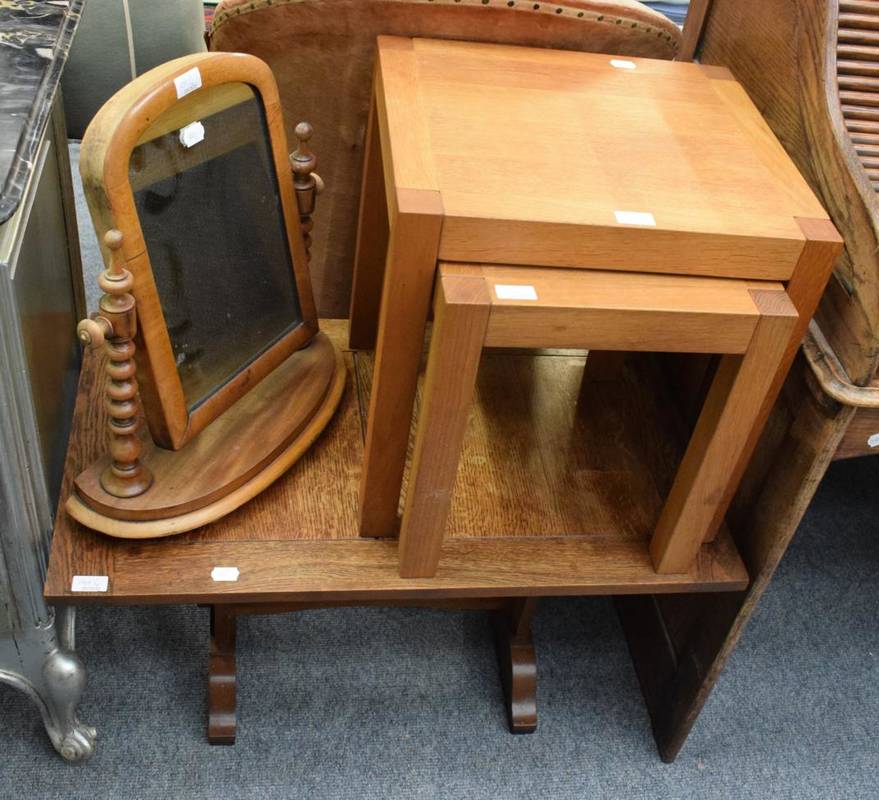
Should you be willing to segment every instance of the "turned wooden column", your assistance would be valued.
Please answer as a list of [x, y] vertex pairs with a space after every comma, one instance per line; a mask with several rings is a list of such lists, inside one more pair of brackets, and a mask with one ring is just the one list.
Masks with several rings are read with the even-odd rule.
[[308, 143], [313, 133], [313, 127], [308, 122], [299, 122], [294, 131], [298, 141], [298, 146], [290, 157], [291, 166], [300, 218], [300, 225], [303, 235], [307, 255], [310, 260], [310, 250], [312, 239], [310, 234], [313, 227], [313, 218], [316, 202], [316, 197], [323, 189], [323, 180], [313, 171], [317, 164], [317, 158]]
[[99, 311], [92, 318], [81, 321], [77, 327], [78, 338], [85, 344], [95, 348], [104, 345], [108, 358], [106, 365], [106, 403], [110, 416], [108, 421], [111, 463], [101, 475], [101, 486], [114, 497], [134, 497], [146, 491], [152, 483], [153, 475], [139, 459], [142, 447], [138, 432], [140, 427], [138, 394], [138, 386], [135, 376], [136, 371], [134, 338], [136, 331], [135, 300], [130, 291], [133, 286], [133, 276], [123, 265], [121, 231], [111, 229], [104, 235], [104, 242], [110, 251], [110, 265], [99, 275], [98, 284], [104, 292], [99, 303]]

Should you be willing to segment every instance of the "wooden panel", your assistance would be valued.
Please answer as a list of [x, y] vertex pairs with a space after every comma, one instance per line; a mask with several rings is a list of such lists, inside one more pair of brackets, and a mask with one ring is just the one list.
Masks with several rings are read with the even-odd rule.
[[[485, 267], [470, 265], [442, 265], [443, 272], [480, 270], [492, 294], [492, 306], [485, 346], [536, 348], [586, 348], [604, 350], [636, 350], [714, 353], [741, 353], [746, 350], [759, 316], [746, 282], [742, 281], [579, 270]], [[498, 286], [530, 286], [535, 292], [535, 300], [503, 299], [494, 287]], [[770, 284], [766, 287], [782, 290], [780, 284]]]
[[[537, 264], [554, 267], [605, 269], [772, 280], [788, 279], [804, 244], [798, 237], [767, 242], [756, 237], [741, 236], [734, 244], [718, 236], [688, 232], [616, 227], [610, 224], [581, 230], [574, 225], [546, 222], [447, 216], [438, 257], [445, 261], [481, 261], [527, 265]], [[613, 219], [613, 212], [608, 212], [608, 223]]]
[[365, 149], [366, 153], [361, 188], [353, 280], [349, 315], [350, 323], [350, 346], [354, 349], [373, 349], [376, 341], [380, 305], [389, 237], [389, 220], [388, 199], [384, 176], [376, 99], [373, 91], [371, 98]]
[[[875, 77], [874, 69], [879, 68], [879, 7], [872, 4], [851, 4], [841, 3], [838, 19], [838, 54], [852, 57], [837, 60], [838, 96], [845, 123], [849, 126], [851, 122], [876, 121], [875, 110], [879, 105], [879, 77]], [[870, 169], [877, 165], [869, 158], [867, 152], [857, 148], [857, 155], [874, 189], [879, 188], [879, 176]], [[860, 48], [856, 56], [850, 51], [852, 47]]]
[[707, 23], [700, 58], [705, 63], [728, 66], [741, 82], [812, 188], [821, 199], [844, 238], [847, 249], [835, 266], [836, 276], [825, 293], [819, 313], [819, 324], [853, 380], [862, 383], [872, 378], [879, 360], [876, 332], [879, 328], [879, 258], [877, 254], [876, 193], [861, 165], [850, 133], [879, 133], [879, 121], [874, 108], [841, 104], [834, 76], [856, 75], [879, 76], [879, 48], [842, 42], [837, 49], [835, 32], [839, 24], [834, 4], [819, 0], [770, 0], [748, 5], [732, 0], [715, 0]]
[[710, 8], [711, 0], [690, 0], [683, 31], [683, 40], [676, 60], [683, 61], [692, 61], [698, 48], [707, 15]]
[[[727, 517], [754, 581], [746, 592], [696, 598], [683, 595], [648, 598], [618, 598], [618, 605], [663, 760], [674, 760], [729, 658], [798, 526], [854, 410], [820, 403], [805, 384], [809, 369], [800, 357], [786, 384]], [[835, 349], [846, 351], [845, 364], [864, 378], [875, 366], [876, 273], [876, 241], [871, 209], [872, 190], [857, 183], [856, 162], [845, 151], [847, 137], [833, 87], [835, 4], [819, 0], [768, 0], [748, 4], [735, 0], [713, 0], [700, 58], [707, 63], [727, 65], [744, 85], [800, 169], [825, 202], [845, 237], [849, 253], [838, 261], [837, 278], [823, 298], [829, 313], [825, 330], [833, 332]], [[814, 294], [809, 273], [822, 271], [830, 241], [810, 247], [794, 289], [801, 312]], [[876, 122], [849, 124], [850, 129], [870, 134], [879, 130]], [[860, 68], [864, 74], [874, 74], [868, 64]]]
[[[595, 595], [623, 593], [736, 590], [747, 585], [747, 576], [727, 535], [706, 547], [690, 574], [667, 576], [655, 574], [645, 547], [639, 541], [569, 537], [557, 540], [513, 539], [451, 540], [444, 546], [441, 566], [435, 578], [401, 578], [398, 574], [397, 543], [389, 540], [355, 540], [302, 543], [272, 542], [203, 543], [196, 548], [171, 539], [162, 545], [126, 543], [114, 550], [115, 567], [109, 596], [76, 594], [76, 602], [167, 603], [275, 602], [294, 599], [298, 601], [548, 595]], [[211, 572], [215, 566], [234, 566], [242, 572], [238, 582], [213, 582]], [[46, 593], [50, 602], [70, 601], [69, 582], [61, 587], [49, 582]]]

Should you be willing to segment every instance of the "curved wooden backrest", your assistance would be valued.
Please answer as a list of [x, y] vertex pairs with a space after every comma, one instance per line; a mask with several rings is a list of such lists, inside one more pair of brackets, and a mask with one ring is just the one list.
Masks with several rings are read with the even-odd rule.
[[873, 377], [879, 364], [879, 198], [876, 193], [879, 177], [874, 159], [879, 123], [879, 3], [850, 0], [763, 0], [745, 3], [739, 0], [713, 0], [702, 39], [701, 61], [728, 67], [745, 88], [822, 202], [845, 241], [846, 249], [838, 262], [815, 319], [853, 382], [864, 385]]
[[376, 37], [381, 34], [467, 40], [669, 59], [675, 58], [681, 43], [681, 31], [664, 16], [633, 0], [561, 0], [549, 4], [536, 0], [306, 0], [223, 0], [215, 11], [210, 49], [251, 53], [267, 61], [275, 74], [288, 124], [305, 118], [314, 124], [320, 172], [326, 184], [313, 237], [311, 272], [319, 314], [326, 317], [344, 317], [348, 314], [369, 96]]

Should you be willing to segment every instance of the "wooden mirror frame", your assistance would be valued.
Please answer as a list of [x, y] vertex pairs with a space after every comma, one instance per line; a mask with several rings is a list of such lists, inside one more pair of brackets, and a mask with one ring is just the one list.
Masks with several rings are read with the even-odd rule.
[[[180, 58], [156, 68], [131, 82], [102, 107], [91, 123], [82, 142], [80, 165], [86, 196], [107, 266], [113, 259], [104, 239], [107, 230], [118, 229], [122, 234], [121, 252], [125, 266], [134, 277], [132, 293], [137, 305], [138, 328], [136, 336], [138, 385], [149, 430], [156, 445], [177, 451], [295, 351], [306, 345], [319, 330], [308, 268], [308, 258], [300, 221], [277, 88], [269, 66], [254, 56], [235, 53], [201, 53]], [[188, 406], [172, 348], [129, 177], [130, 156], [138, 145], [223, 109], [212, 101], [218, 86], [240, 82], [251, 87], [262, 104], [291, 261], [298, 293], [302, 322], [224, 382], [193, 409]], [[197, 68], [202, 85], [179, 98], [175, 79]]]

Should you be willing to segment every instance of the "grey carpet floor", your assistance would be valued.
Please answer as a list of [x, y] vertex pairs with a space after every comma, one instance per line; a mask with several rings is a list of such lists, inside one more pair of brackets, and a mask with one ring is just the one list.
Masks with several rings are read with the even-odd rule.
[[879, 458], [840, 463], [832, 467], [765, 597], [676, 764], [666, 766], [657, 757], [639, 688], [612, 605], [605, 599], [544, 600], [535, 622], [540, 676], [538, 733], [514, 738], [507, 731], [486, 615], [419, 610], [345, 609], [243, 619], [239, 631], [239, 738], [235, 747], [210, 747], [204, 739], [208, 612], [190, 607], [81, 610], [78, 620], [78, 649], [89, 668], [89, 683], [80, 716], [99, 730], [98, 750], [91, 763], [69, 767], [55, 755], [29, 702], [13, 690], [0, 686], [0, 800], [27, 798], [101, 799], [106, 798], [407, 798], [577, 798], [779, 798], [828, 800], [879, 797], [879, 501]]

